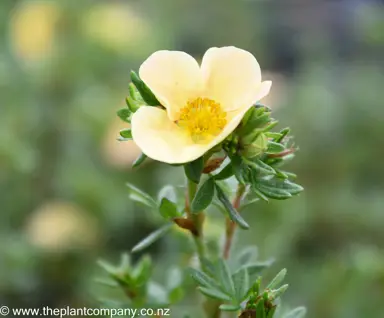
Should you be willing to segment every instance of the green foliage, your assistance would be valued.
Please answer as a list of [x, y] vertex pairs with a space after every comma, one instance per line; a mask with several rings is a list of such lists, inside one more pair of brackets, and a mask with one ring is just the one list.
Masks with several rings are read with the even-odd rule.
[[162, 105], [160, 103], [155, 96], [148, 87], [140, 78], [136, 72], [132, 71], [131, 72], [131, 79], [141, 96], [146, 103], [151, 106], [158, 106]]
[[133, 185], [129, 183], [126, 184], [129, 190], [129, 198], [133, 201], [138, 202], [148, 207], [157, 209], [157, 204], [156, 202], [150, 195], [134, 186], [134, 185]]
[[[226, 261], [219, 259], [214, 263], [205, 260], [205, 271], [201, 271], [196, 269], [190, 269], [190, 273], [195, 282], [199, 285], [198, 290], [207, 297], [221, 301], [220, 309], [223, 311], [234, 311], [245, 310], [257, 306], [258, 302], [255, 303], [256, 298], [258, 301], [260, 286], [260, 275], [262, 271], [271, 265], [271, 262], [263, 262], [253, 263], [256, 256], [254, 248], [247, 247], [238, 254], [237, 261], [243, 262], [239, 268], [235, 265], [235, 271], [231, 270], [231, 266], [228, 265]], [[275, 289], [266, 289], [268, 296], [267, 300], [270, 302], [279, 298], [288, 286], [284, 285]], [[280, 272], [275, 278], [270, 286], [277, 286], [278, 282], [282, 280], [283, 276]], [[268, 314], [265, 310], [263, 314]], [[246, 306], [243, 305], [246, 301]]]
[[198, 189], [196, 194], [191, 204], [191, 211], [195, 213], [203, 210], [207, 208], [210, 204], [211, 203], [215, 193], [215, 183], [213, 178], [208, 178]]
[[147, 157], [144, 153], [141, 153], [135, 160], [132, 165], [133, 168], [135, 168], [139, 166], [144, 162]]
[[172, 223], [163, 226], [153, 232], [134, 246], [132, 249], [132, 252], [137, 252], [141, 251], [145, 249], [154, 243], [170, 231], [173, 225]]
[[216, 183], [215, 182], [216, 191], [218, 200], [221, 202], [227, 212], [230, 219], [244, 229], [249, 229], [249, 225], [248, 224], [233, 206], [229, 200], [227, 196], [220, 186]]
[[201, 157], [191, 162], [184, 164], [184, 167], [185, 173], [188, 179], [197, 184], [199, 183], [202, 173], [204, 166], [204, 161], [203, 157]]
[[128, 123], [130, 123], [132, 112], [127, 108], [123, 108], [117, 111], [117, 113], [118, 117], [122, 120]]

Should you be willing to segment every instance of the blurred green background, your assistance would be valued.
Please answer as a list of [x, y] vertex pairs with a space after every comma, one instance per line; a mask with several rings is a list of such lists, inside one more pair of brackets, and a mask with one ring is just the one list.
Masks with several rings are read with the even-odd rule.
[[[308, 318], [343, 318], [384, 317], [384, 165], [384, 103], [381, 95], [384, 79], [384, 1], [355, 0], [351, 1], [251, 1], [183, 1], [179, 0], [151, 1], [33, 1], [1, 0], [0, 6], [0, 303], [12, 307], [67, 306], [95, 306], [97, 298], [109, 293], [93, 281], [101, 272], [95, 262], [100, 258], [117, 261], [121, 252], [126, 251], [161, 223], [160, 219], [129, 201], [124, 183], [129, 181], [153, 194], [165, 183], [182, 185], [182, 170], [152, 161], [134, 172], [129, 166], [139, 152], [133, 143], [120, 143], [115, 139], [123, 126], [114, 113], [124, 105], [131, 69], [138, 69], [141, 62], [158, 49], [184, 50], [200, 59], [208, 47], [232, 45], [248, 50], [256, 56], [263, 70], [263, 79], [273, 79], [272, 93], [265, 100], [281, 123], [280, 128], [291, 126], [300, 150], [289, 169], [297, 173], [306, 190], [301, 196], [285, 202], [259, 203], [243, 214], [253, 229], [239, 233], [237, 244], [257, 244], [262, 258], [276, 258], [275, 266], [266, 275], [272, 275], [287, 266], [290, 289], [284, 297], [285, 304], [292, 306], [304, 304], [309, 308]], [[157, 276], [160, 282], [166, 268], [191, 249], [183, 233], [174, 233], [157, 243], [149, 250], [155, 260]], [[211, 217], [207, 222], [212, 238], [220, 235], [223, 225], [222, 219]], [[189, 296], [173, 313], [172, 317], [181, 317], [179, 310], [191, 311], [194, 303]]]

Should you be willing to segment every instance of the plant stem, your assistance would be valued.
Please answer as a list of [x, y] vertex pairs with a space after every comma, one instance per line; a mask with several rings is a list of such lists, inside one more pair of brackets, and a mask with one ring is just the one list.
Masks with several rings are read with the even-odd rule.
[[[224, 259], [228, 259], [230, 255], [230, 252], [236, 228], [236, 224], [227, 217], [226, 220], [226, 235], [224, 247], [223, 254]], [[243, 184], [239, 183], [237, 189], [236, 195], [233, 201], [233, 207], [237, 210], [239, 210], [241, 203], [241, 201], [246, 191], [246, 186]]]
[[186, 201], [186, 212], [189, 219], [193, 221], [194, 226], [194, 230], [191, 231], [196, 247], [198, 256], [200, 260], [201, 266], [204, 267], [201, 261], [205, 256], [205, 247], [203, 237], [203, 230], [204, 214], [203, 210], [198, 213], [191, 213], [190, 209], [190, 205], [196, 193], [197, 189], [197, 184], [189, 180], [188, 181], [188, 193]]

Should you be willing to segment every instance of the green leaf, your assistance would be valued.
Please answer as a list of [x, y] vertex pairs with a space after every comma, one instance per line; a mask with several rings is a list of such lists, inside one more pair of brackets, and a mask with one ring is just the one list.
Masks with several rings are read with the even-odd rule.
[[136, 101], [140, 100], [141, 97], [137, 89], [133, 83], [129, 83], [129, 94], [132, 99]]
[[100, 267], [104, 269], [109, 275], [114, 276], [118, 275], [119, 271], [119, 269], [118, 268], [103, 260], [99, 260], [97, 263]]
[[178, 211], [177, 205], [173, 202], [164, 197], [161, 201], [159, 208], [160, 213], [165, 219], [169, 219], [174, 218], [180, 216], [180, 214]]
[[264, 112], [264, 110], [262, 115], [257, 115], [257, 111], [252, 114], [247, 122], [247, 123], [240, 131], [242, 135], [246, 135], [253, 132], [255, 129], [259, 129], [264, 127], [270, 120], [270, 113], [268, 112]]
[[126, 99], [126, 104], [131, 112], [133, 113], [137, 111], [143, 103], [143, 102], [140, 103], [132, 98], [131, 96], [127, 96]]
[[249, 262], [256, 259], [258, 255], [258, 250], [256, 246], [248, 246], [244, 248], [243, 248], [237, 256], [236, 263], [241, 266], [247, 265]]
[[276, 139], [278, 139], [282, 137], [282, 134], [281, 133], [273, 132], [266, 132], [265, 135], [269, 138], [275, 139], [275, 143], [276, 141]]
[[216, 289], [212, 289], [203, 287], [198, 287], [198, 290], [202, 293], [208, 297], [224, 301], [231, 301], [231, 297], [220, 291]]
[[305, 307], [297, 307], [284, 315], [283, 318], [304, 318], [306, 314], [307, 311]]
[[262, 161], [258, 159], [254, 159], [253, 161], [247, 160], [245, 160], [245, 162], [257, 171], [262, 173], [270, 175], [272, 174], [276, 174], [275, 170], [270, 166]]
[[268, 142], [268, 147], [265, 153], [272, 154], [280, 153], [285, 150], [285, 148], [282, 144], [271, 141]]
[[258, 190], [256, 186], [252, 186], [252, 189], [255, 194], [261, 199], [266, 202], [270, 202], [269, 201], [268, 197], [264, 195], [261, 191]]
[[177, 195], [175, 187], [171, 185], [166, 185], [159, 191], [158, 196], [158, 200], [160, 203], [163, 198], [167, 198], [168, 200], [173, 202], [176, 203], [177, 201]]
[[137, 286], [140, 286], [146, 283], [150, 278], [152, 271], [152, 262], [151, 258], [147, 255], [145, 255], [140, 261], [138, 265], [135, 268], [132, 275], [134, 278]]
[[264, 188], [277, 189], [283, 190], [286, 191], [292, 195], [296, 195], [303, 191], [304, 189], [303, 187], [288, 180], [279, 178], [262, 178], [258, 180], [260, 186], [263, 186]]
[[215, 280], [207, 275], [203, 272], [195, 269], [190, 268], [190, 272], [191, 276], [200, 286], [205, 287], [211, 289], [219, 289], [219, 287]]
[[267, 316], [267, 318], [273, 318], [276, 311], [277, 306], [275, 305], [270, 309], [269, 310]]
[[143, 153], [141, 153], [137, 159], [133, 162], [132, 167], [136, 168], [137, 167], [141, 165], [145, 160], [148, 157]]
[[223, 205], [228, 213], [229, 216], [232, 221], [238, 224], [241, 228], [245, 229], [249, 229], [249, 225], [248, 224], [241, 216], [232, 205], [228, 198], [225, 194], [223, 190], [221, 188], [216, 182], [215, 184], [216, 188], [217, 196], [219, 200]]
[[197, 184], [199, 183], [200, 179], [204, 166], [204, 162], [203, 157], [201, 157], [191, 162], [184, 164], [184, 167], [186, 175], [188, 178], [188, 179]]
[[118, 117], [122, 120], [128, 123], [130, 123], [131, 111], [127, 108], [123, 108], [117, 111], [117, 113]]
[[245, 298], [249, 289], [249, 277], [248, 272], [245, 267], [240, 270], [234, 274], [232, 276], [235, 292], [235, 297], [238, 302], [241, 303]]
[[198, 189], [196, 194], [192, 201], [191, 206], [191, 211], [195, 213], [202, 211], [208, 207], [212, 201], [213, 198], [215, 193], [215, 183], [213, 179], [212, 178], [208, 178]]
[[241, 308], [241, 306], [239, 305], [223, 304], [222, 303], [219, 307], [219, 308], [221, 311], [236, 312], [240, 310]]
[[143, 250], [151, 245], [163, 236], [170, 230], [173, 225], [174, 224], [167, 224], [153, 232], [148, 236], [133, 247], [132, 252], [138, 252]]
[[126, 139], [132, 139], [132, 133], [130, 128], [126, 128], [128, 129], [124, 129], [120, 130], [120, 136]]
[[215, 180], [224, 180], [234, 175], [234, 170], [232, 165], [231, 162], [227, 164], [220, 172], [213, 176]]
[[245, 183], [244, 174], [244, 169], [246, 169], [246, 166], [243, 161], [241, 157], [237, 155], [229, 155], [232, 165], [233, 170], [236, 177], [239, 182], [243, 184]]
[[182, 300], [184, 296], [185, 292], [184, 288], [182, 287], [177, 287], [170, 292], [168, 296], [170, 304], [174, 304]]
[[234, 296], [235, 294], [234, 284], [232, 278], [230, 271], [225, 261], [221, 259], [219, 259], [217, 265], [217, 279], [221, 284], [223, 288], [223, 290], [229, 294], [230, 295]]
[[280, 132], [281, 136], [279, 138], [275, 139], [275, 142], [279, 143], [289, 134], [290, 130], [290, 128], [289, 127], [282, 129]]
[[133, 83], [136, 87], [143, 99], [148, 105], [153, 106], [158, 106], [162, 105], [160, 103], [152, 92], [148, 87], [140, 78], [134, 71], [131, 71], [131, 79]]
[[266, 314], [265, 310], [264, 301], [263, 299], [260, 299], [256, 306], [256, 317], [259, 318], [266, 318]]
[[129, 183], [126, 184], [129, 189], [129, 198], [134, 201], [139, 202], [149, 207], [157, 209], [157, 204], [156, 202], [150, 195], [131, 184]]
[[179, 267], [173, 266], [167, 270], [167, 273], [166, 278], [167, 276], [166, 286], [168, 290], [172, 290], [178, 288], [183, 282], [183, 273]]
[[284, 279], [286, 275], [287, 271], [285, 268], [279, 272], [271, 282], [270, 282], [266, 288], [269, 289], [276, 289], [280, 283], [284, 280]]
[[244, 266], [243, 268], [247, 270], [250, 283], [255, 282], [260, 275], [263, 270], [271, 266], [272, 262], [268, 261], [266, 262], [259, 262]]
[[278, 200], [283, 200], [288, 199], [293, 196], [287, 191], [282, 189], [276, 188], [266, 187], [260, 184], [257, 185], [257, 187], [263, 194], [269, 198], [275, 199]]
[[270, 297], [274, 299], [277, 299], [283, 295], [288, 288], [289, 286], [290, 285], [286, 284], [277, 289], [272, 290], [270, 293]]

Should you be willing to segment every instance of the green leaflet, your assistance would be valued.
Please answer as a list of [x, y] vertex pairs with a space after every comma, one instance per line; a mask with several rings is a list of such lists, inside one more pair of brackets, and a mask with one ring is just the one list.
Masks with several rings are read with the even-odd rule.
[[194, 198], [191, 204], [191, 210], [193, 213], [197, 213], [207, 208], [210, 204], [211, 203], [215, 193], [215, 184], [213, 178], [208, 178], [198, 189]]
[[133, 83], [136, 87], [143, 99], [148, 105], [153, 106], [158, 106], [162, 105], [160, 103], [152, 92], [148, 87], [140, 78], [134, 71], [131, 71], [131, 79]]
[[204, 162], [203, 157], [201, 157], [191, 162], [184, 164], [184, 167], [185, 173], [188, 178], [188, 179], [197, 184], [199, 183], [200, 179], [204, 166]]
[[143, 250], [151, 245], [163, 236], [170, 230], [173, 225], [174, 224], [167, 224], [153, 232], [133, 247], [132, 250], [133, 253], [138, 252]]
[[249, 229], [249, 225], [248, 224], [236, 210], [232, 205], [231, 203], [220, 186], [216, 183], [215, 184], [217, 196], [219, 200], [225, 208], [231, 220], [236, 223], [242, 228], [245, 229]]
[[141, 165], [145, 160], [148, 157], [143, 153], [142, 152], [134, 162], [133, 161], [132, 167], [136, 168], [137, 167]]

